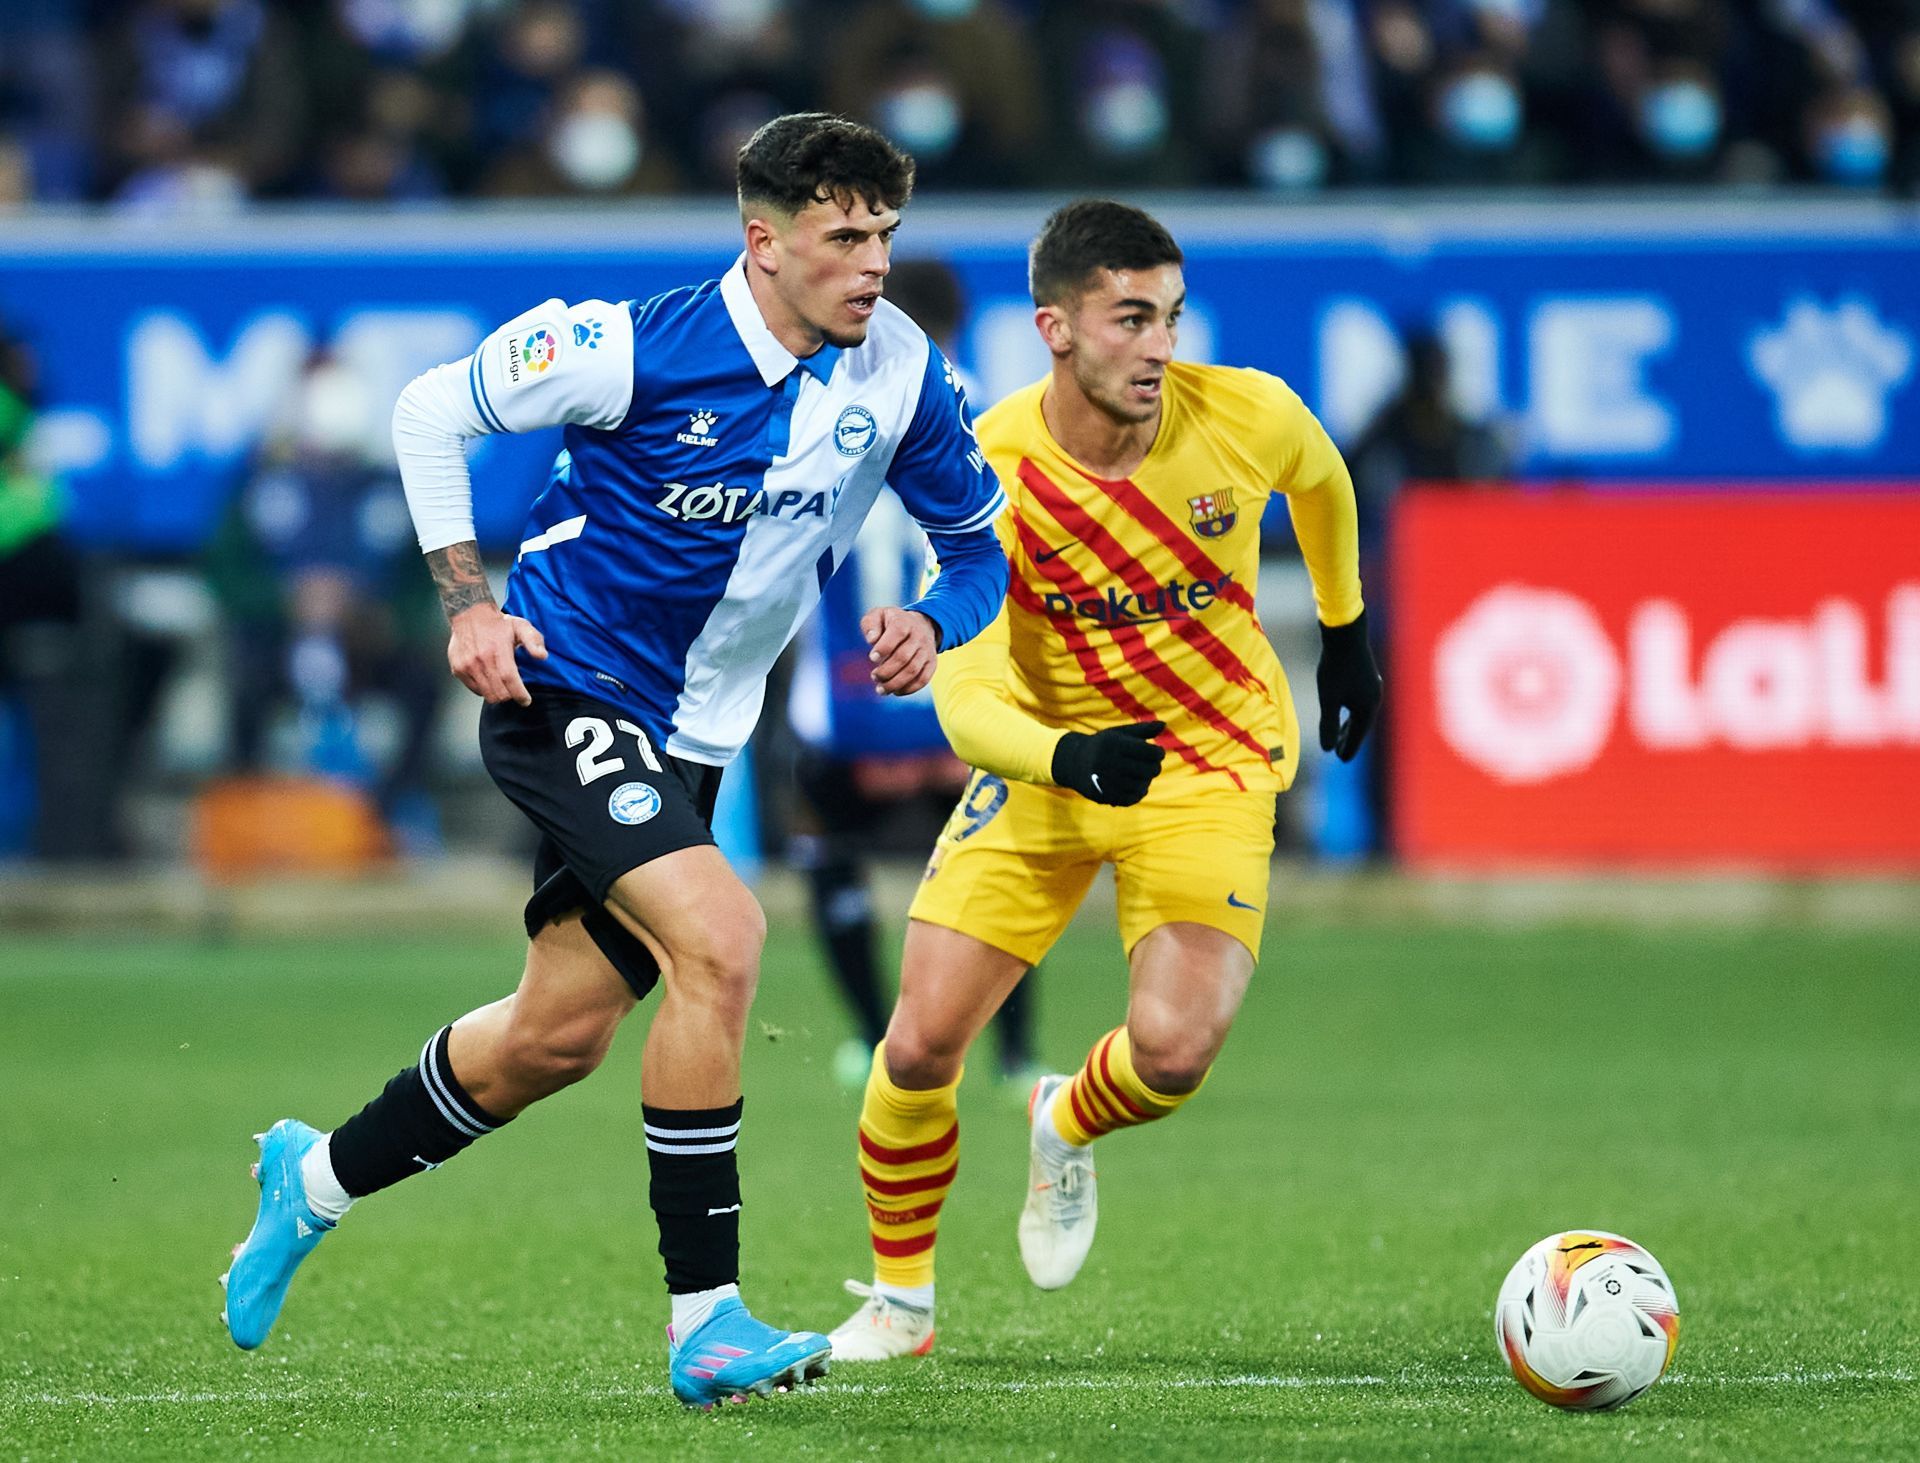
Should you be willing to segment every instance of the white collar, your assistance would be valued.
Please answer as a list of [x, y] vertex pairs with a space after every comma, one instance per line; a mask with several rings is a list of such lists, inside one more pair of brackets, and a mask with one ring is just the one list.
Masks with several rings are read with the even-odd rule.
[[735, 329], [757, 368], [765, 385], [771, 387], [786, 379], [798, 364], [797, 358], [780, 343], [768, 326], [751, 292], [746, 275], [746, 256], [743, 252], [722, 278], [720, 292]]
[[758, 370], [765, 385], [771, 387], [785, 380], [800, 365], [821, 381], [828, 379], [841, 351], [824, 343], [814, 355], [801, 361], [782, 345], [769, 328], [749, 286], [746, 273], [746, 256], [743, 252], [721, 279], [720, 294], [736, 331]]

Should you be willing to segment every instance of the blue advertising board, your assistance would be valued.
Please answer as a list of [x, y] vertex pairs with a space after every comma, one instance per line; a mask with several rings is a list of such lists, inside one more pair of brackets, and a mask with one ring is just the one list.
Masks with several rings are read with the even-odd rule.
[[[1616, 483], [1813, 478], [1835, 483], [1920, 477], [1920, 214], [1889, 204], [1670, 209], [1582, 204], [1425, 209], [1228, 207], [1173, 200], [1159, 211], [1186, 247], [1191, 302], [1181, 354], [1272, 369], [1290, 380], [1340, 440], [1350, 440], [1396, 383], [1405, 332], [1434, 329], [1450, 344], [1462, 408], [1509, 424], [1521, 480]], [[0, 319], [38, 349], [49, 407], [39, 448], [74, 491], [76, 534], [96, 545], [187, 553], [203, 540], [311, 353], [322, 348], [352, 366], [384, 402], [421, 368], [466, 354], [491, 326], [548, 297], [641, 297], [710, 276], [734, 257], [738, 223], [724, 206], [573, 215], [541, 209], [435, 215], [275, 215], [152, 238], [119, 221], [30, 220], [0, 228]], [[1047, 210], [1044, 201], [999, 200], [976, 207], [915, 204], [900, 248], [953, 261], [972, 303], [962, 358], [989, 400], [1037, 376], [1047, 365], [1024, 292], [1024, 244]], [[556, 449], [554, 434], [482, 443], [474, 454], [477, 518], [486, 542], [510, 548]]]

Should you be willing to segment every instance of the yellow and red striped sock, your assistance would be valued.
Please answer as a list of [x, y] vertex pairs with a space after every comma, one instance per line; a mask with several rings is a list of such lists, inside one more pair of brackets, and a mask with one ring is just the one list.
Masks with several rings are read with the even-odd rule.
[[917, 1092], [895, 1086], [886, 1069], [883, 1044], [875, 1049], [859, 1123], [859, 1165], [868, 1210], [877, 1281], [885, 1285], [903, 1287], [931, 1286], [934, 1276], [934, 1251], [939, 1211], [956, 1175], [958, 1162], [957, 1077], [953, 1085]]
[[1082, 1147], [1108, 1132], [1157, 1120], [1172, 1113], [1193, 1096], [1193, 1092], [1171, 1095], [1154, 1092], [1141, 1080], [1133, 1064], [1128, 1033], [1123, 1025], [1096, 1041], [1080, 1071], [1054, 1095], [1050, 1114], [1055, 1128], [1067, 1143]]

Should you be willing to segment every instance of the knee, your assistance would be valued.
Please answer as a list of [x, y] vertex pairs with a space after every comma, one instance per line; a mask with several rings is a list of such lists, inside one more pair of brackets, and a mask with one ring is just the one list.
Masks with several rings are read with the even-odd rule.
[[1150, 1028], [1128, 1031], [1133, 1067], [1141, 1082], [1153, 1092], [1173, 1096], [1191, 1093], [1201, 1085], [1217, 1053], [1218, 1043], [1210, 1032], [1188, 1028]]
[[885, 1035], [884, 1056], [888, 1076], [895, 1086], [911, 1091], [924, 1091], [946, 1086], [958, 1078], [964, 1062], [966, 1047], [964, 1037], [931, 1030], [897, 1012]]
[[683, 995], [738, 1012], [742, 1018], [754, 995], [766, 936], [766, 921], [758, 902], [747, 896], [726, 909], [714, 910], [698, 927], [682, 936], [668, 952], [670, 965], [669, 979]]
[[517, 1012], [504, 1033], [499, 1056], [501, 1066], [512, 1074], [520, 1088], [544, 1093], [557, 1091], [589, 1076], [603, 1062], [618, 1022], [600, 1014], [573, 1016], [556, 1022], [521, 1019]]

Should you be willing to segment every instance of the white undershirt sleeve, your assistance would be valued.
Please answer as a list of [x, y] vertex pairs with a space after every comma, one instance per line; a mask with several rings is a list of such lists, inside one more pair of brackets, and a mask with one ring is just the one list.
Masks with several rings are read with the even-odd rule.
[[623, 422], [632, 400], [634, 345], [631, 317], [625, 305], [592, 300], [571, 307], [555, 298], [496, 329], [470, 357], [426, 371], [403, 390], [394, 410], [392, 436], [404, 488], [423, 554], [473, 539], [472, 491], [464, 450], [467, 439], [496, 432], [523, 432], [566, 423], [608, 430]]

